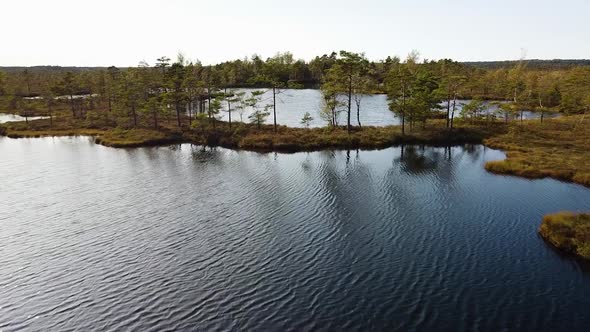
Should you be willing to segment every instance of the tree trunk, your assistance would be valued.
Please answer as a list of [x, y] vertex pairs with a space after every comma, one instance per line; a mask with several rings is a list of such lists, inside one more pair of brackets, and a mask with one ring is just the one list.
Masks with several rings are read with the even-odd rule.
[[192, 97], [190, 97], [188, 103], [189, 122], [189, 126], [192, 126], [192, 122], [193, 104]]
[[349, 133], [351, 129], [351, 113], [352, 85], [352, 75], [349, 75], [348, 94], [348, 100], [347, 125], [347, 129]]
[[[227, 100], [228, 104], [228, 118], [229, 126], [230, 132], [232, 127], [231, 110], [231, 98], [228, 98]], [[227, 87], [225, 90], [226, 98], [227, 98]]]
[[446, 127], [449, 128], [450, 124], [450, 117], [449, 119], [450, 113], [450, 108], [451, 100], [450, 96], [447, 96], [447, 103], [446, 120]]
[[276, 88], [274, 84], [272, 89], [273, 93], [273, 108], [274, 126], [274, 131], [276, 134], [277, 130], [276, 112]]
[[70, 104], [72, 112], [73, 117], [75, 118], [76, 116], [75, 107], [74, 109], [74, 104], [73, 95], [70, 94]]
[[402, 113], [402, 136], [405, 135], [405, 113], [406, 109], [405, 106], [406, 102], [405, 91], [405, 87], [402, 92]]
[[208, 81], [207, 87], [208, 107], [208, 111], [210, 115], [211, 113], [211, 87], [209, 79]]
[[175, 105], [177, 116], [177, 123], [179, 128], [181, 127], [180, 112], [180, 103], [181, 102], [177, 101], [176, 100]]
[[405, 113], [402, 113], [402, 136], [405, 135]]
[[336, 110], [336, 106], [337, 97], [335, 93], [333, 99], [333, 103], [334, 102], [331, 112], [332, 110], [332, 127], [336, 127], [337, 125]]
[[358, 100], [356, 101], [357, 109], [357, 120], [359, 127], [359, 128], [363, 128], [362, 127], [360, 119], [360, 100]]
[[134, 122], [134, 127], [137, 127], [137, 117], [135, 103], [132, 103], [132, 108], [131, 106]]
[[455, 112], [456, 108], [456, 94], [454, 94], [453, 99], [453, 104], [451, 116], [450, 121], [450, 127], [451, 131], [453, 129], [454, 117]]
[[539, 106], [541, 110], [541, 115], [540, 119], [541, 123], [543, 123], [544, 117], [544, 107], [543, 107], [541, 98], [539, 95]]
[[51, 106], [52, 101], [48, 101], [48, 112], [50, 119], [50, 126], [51, 128], [53, 124], [52, 113], [52, 104]]

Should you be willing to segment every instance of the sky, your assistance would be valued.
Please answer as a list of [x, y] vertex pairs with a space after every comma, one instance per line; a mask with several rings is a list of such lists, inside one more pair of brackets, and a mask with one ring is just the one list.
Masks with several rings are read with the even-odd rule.
[[340, 50], [364, 52], [369, 59], [377, 60], [396, 55], [402, 57], [417, 49], [423, 59], [451, 58], [458, 61], [475, 61], [519, 59], [523, 54], [529, 59], [590, 59], [590, 0], [366, 0], [298, 0], [294, 1], [240, 0], [0, 0], [0, 66], [60, 65], [65, 66], [136, 66], [141, 60], [153, 65], [156, 58], [166, 55], [174, 59], [180, 51], [190, 60], [211, 64], [258, 54], [265, 58], [280, 52], [291, 51], [297, 59], [309, 60], [316, 56]]

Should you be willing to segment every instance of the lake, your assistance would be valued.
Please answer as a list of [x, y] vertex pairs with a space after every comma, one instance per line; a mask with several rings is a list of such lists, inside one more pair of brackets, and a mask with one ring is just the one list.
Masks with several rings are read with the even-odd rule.
[[[16, 114], [4, 113], [0, 113], [0, 123], [13, 122], [26, 121], [25, 117]], [[40, 117], [42, 116], [34, 117], [32, 116], [27, 118], [29, 121], [48, 118], [49, 117]]]
[[586, 331], [590, 323], [590, 272], [588, 266], [556, 252], [539, 238], [537, 231], [543, 214], [563, 210], [590, 210], [590, 189], [549, 179], [533, 180], [492, 175], [482, 168], [485, 161], [505, 158], [502, 152], [478, 145], [441, 148], [410, 146], [371, 151], [329, 151], [291, 154], [261, 153], [205, 148], [187, 144], [156, 148], [116, 149], [95, 145], [89, 137], [17, 139], [0, 138], [0, 330], [69, 331], [255, 330], [259, 331], [420, 330], [452, 331], [545, 330]]
[[[309, 112], [313, 119], [310, 123], [310, 127], [319, 127], [326, 126], [326, 122], [321, 119], [320, 112], [322, 108], [323, 98], [320, 90], [314, 89], [286, 89], [281, 91], [277, 96], [277, 123], [283, 125], [294, 127], [303, 127], [301, 120], [306, 112]], [[375, 126], [383, 126], [400, 124], [400, 120], [389, 110], [387, 96], [383, 94], [375, 95], [364, 95], [361, 100], [361, 106], [360, 117], [362, 125]], [[272, 102], [272, 91], [260, 89], [265, 92], [262, 98], [261, 107]], [[455, 117], [458, 118], [463, 105], [469, 103], [471, 100], [457, 100]], [[541, 117], [539, 112], [525, 111], [523, 119], [533, 119]], [[351, 121], [352, 125], [357, 125], [356, 109], [356, 105], [353, 100], [352, 116]], [[346, 112], [341, 112], [339, 116], [339, 124], [343, 125], [346, 124]], [[248, 109], [243, 112], [242, 118], [243, 122], [248, 122], [248, 116], [252, 111]], [[495, 111], [498, 107], [486, 101], [487, 106], [486, 111]], [[232, 121], [239, 121], [240, 117], [238, 112], [232, 112]], [[220, 115], [222, 120], [228, 121], [228, 112], [222, 111]], [[254, 89], [236, 89], [236, 91], [242, 91], [246, 92], [246, 99]], [[273, 124], [273, 116], [272, 112], [265, 122], [268, 124]], [[545, 113], [545, 118], [554, 117], [558, 115], [554, 113]], [[227, 104], [223, 103], [224, 110], [227, 110]], [[446, 113], [446, 103], [444, 103], [440, 106], [445, 108]]]

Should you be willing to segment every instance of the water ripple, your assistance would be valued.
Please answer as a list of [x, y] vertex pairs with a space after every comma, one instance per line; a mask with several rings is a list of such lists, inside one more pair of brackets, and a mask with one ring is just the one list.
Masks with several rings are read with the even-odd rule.
[[535, 233], [542, 214], [565, 209], [590, 210], [590, 190], [548, 179], [535, 181], [495, 176], [482, 170], [485, 160], [502, 159], [502, 153], [479, 146], [440, 148], [410, 146], [374, 151], [329, 151], [288, 155], [251, 153], [184, 145], [157, 148], [121, 150], [96, 146], [83, 138], [0, 139], [0, 184], [0, 299], [0, 331], [33, 330], [58, 331], [117, 330], [144, 331], [202, 330], [284, 330], [288, 331], [375, 330], [467, 330], [490, 331], [505, 329], [583, 331], [590, 323], [590, 316], [580, 309], [589, 306], [590, 276], [578, 263], [555, 253]]

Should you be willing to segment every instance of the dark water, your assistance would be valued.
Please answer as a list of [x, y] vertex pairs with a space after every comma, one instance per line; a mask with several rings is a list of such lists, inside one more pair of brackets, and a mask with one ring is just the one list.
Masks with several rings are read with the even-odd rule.
[[590, 189], [547, 179], [534, 181], [488, 174], [482, 168], [483, 161], [503, 158], [503, 153], [480, 146], [445, 148], [406, 147], [372, 151], [261, 154], [220, 149], [212, 150], [189, 145], [124, 150], [94, 145], [89, 138], [0, 139], [0, 331], [84, 331], [107, 330], [142, 331], [185, 330], [331, 331], [348, 330], [474, 330], [585, 331], [590, 325], [590, 274], [585, 266], [550, 249], [536, 234], [542, 214], [562, 210], [590, 210]]

